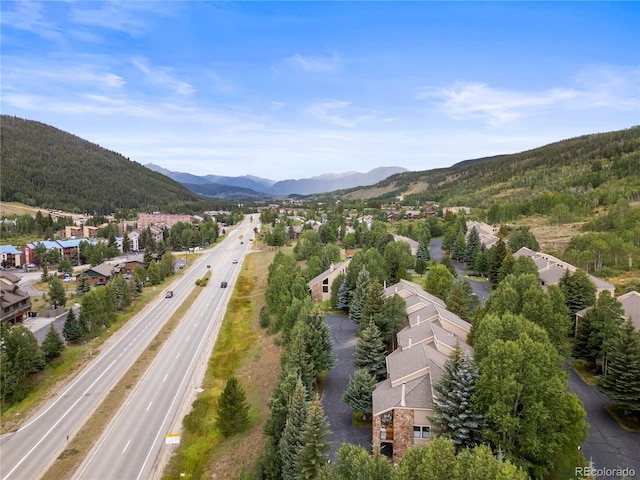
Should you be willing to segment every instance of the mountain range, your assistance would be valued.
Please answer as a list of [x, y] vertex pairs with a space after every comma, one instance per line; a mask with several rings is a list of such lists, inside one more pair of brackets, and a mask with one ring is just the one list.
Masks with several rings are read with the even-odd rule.
[[[248, 175], [237, 177], [214, 175], [197, 176], [187, 173], [170, 171], [152, 163], [144, 165], [149, 169], [163, 174], [188, 188], [192, 191], [210, 197], [221, 195], [227, 198], [234, 192], [249, 198], [260, 198], [265, 196], [308, 195], [334, 191], [375, 184], [395, 174], [407, 172], [406, 168], [392, 166], [375, 168], [365, 173], [351, 171], [342, 173], [331, 173], [303, 179], [289, 179], [281, 181], [276, 181]], [[228, 187], [238, 187], [233, 189]]]

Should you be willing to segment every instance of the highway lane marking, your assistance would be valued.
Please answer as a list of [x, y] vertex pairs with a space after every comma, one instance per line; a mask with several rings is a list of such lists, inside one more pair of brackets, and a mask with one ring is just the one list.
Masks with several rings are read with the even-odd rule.
[[190, 337], [190, 335], [186, 338], [185, 342], [189, 341]]
[[163, 384], [168, 377], [168, 374], [165, 374], [165, 376], [162, 381]]
[[[85, 396], [95, 385], [108, 371], [112, 366], [116, 363], [117, 359], [114, 359], [107, 367], [85, 391], [61, 417], [58, 420], [25, 455], [4, 478], [5, 480], [9, 478], [21, 464], [25, 461], [27, 457], [31, 455], [37, 448], [49, 435], [57, 426], [74, 408]], [[34, 422], [31, 422], [29, 425]]]
[[150, 402], [146, 410], [147, 413], [151, 407], [153, 402]]
[[181, 352], [178, 352], [177, 356], [176, 354], [176, 358], [177, 360], [180, 356]]
[[122, 452], [124, 454], [128, 447], [131, 441], [131, 439], [130, 439], [125, 446]]

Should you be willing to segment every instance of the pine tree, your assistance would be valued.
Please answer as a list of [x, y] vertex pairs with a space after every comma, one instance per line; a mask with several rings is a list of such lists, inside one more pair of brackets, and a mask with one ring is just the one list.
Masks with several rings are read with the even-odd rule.
[[450, 438], [459, 450], [466, 447], [471, 447], [481, 441], [480, 432], [484, 426], [482, 415], [474, 411], [473, 405], [476, 383], [479, 377], [479, 369], [465, 353], [464, 355], [458, 343], [445, 363], [443, 373], [439, 381], [434, 384], [434, 388], [437, 393], [437, 399], [434, 405], [435, 415], [432, 422], [438, 426], [442, 435]]
[[631, 321], [627, 320], [621, 327], [619, 332], [612, 344], [608, 357], [608, 364], [607, 373], [599, 378], [598, 388], [612, 399], [615, 404], [623, 409], [628, 416], [631, 412], [640, 413], [640, 333], [635, 330]]
[[304, 433], [304, 429], [308, 418], [309, 406], [306, 398], [307, 394], [307, 390], [301, 381], [299, 381], [295, 390], [289, 406], [286, 422], [279, 445], [282, 464], [282, 474], [281, 478], [284, 480], [296, 480], [298, 475], [298, 467], [297, 462], [299, 454], [305, 442]]
[[52, 322], [49, 330], [42, 343], [41, 347], [44, 357], [47, 362], [50, 362], [61, 354], [65, 347], [63, 341], [58, 332], [54, 327]]
[[379, 322], [384, 310], [384, 289], [381, 283], [378, 279], [375, 279], [371, 282], [368, 294], [362, 306], [361, 319], [363, 323], [372, 320], [377, 323]]
[[307, 351], [311, 356], [313, 365], [318, 373], [326, 372], [332, 368], [335, 364], [335, 358], [333, 352], [333, 344], [330, 331], [323, 314], [322, 311], [317, 310], [306, 316], [305, 341]]
[[307, 480], [319, 479], [321, 471], [325, 468], [328, 460], [326, 453], [330, 446], [327, 439], [330, 434], [328, 422], [324, 414], [322, 406], [318, 395], [317, 394], [310, 408], [306, 424], [303, 432], [304, 444], [299, 451], [297, 461], [298, 479]]
[[382, 379], [386, 374], [386, 350], [380, 330], [372, 320], [361, 329], [357, 342], [356, 349], [354, 353], [354, 367], [364, 369], [377, 379]]
[[78, 343], [82, 339], [83, 333], [81, 326], [76, 317], [73, 309], [69, 309], [65, 321], [63, 328], [63, 335], [66, 341], [70, 343]]
[[370, 419], [372, 409], [372, 393], [378, 380], [365, 369], [359, 369], [354, 372], [353, 376], [350, 376], [348, 385], [342, 397], [343, 402], [356, 412], [361, 412], [364, 420]]
[[470, 322], [478, 302], [477, 296], [474, 296], [470, 285], [466, 286], [465, 283], [468, 284], [468, 280], [464, 278], [460, 278], [455, 280], [447, 297], [446, 301], [447, 309], [461, 318]]
[[287, 348], [282, 356], [282, 369], [285, 371], [292, 371], [297, 373], [300, 377], [307, 390], [311, 390], [316, 380], [317, 372], [315, 365], [313, 363], [311, 355], [308, 353], [303, 330], [301, 329], [294, 329], [294, 335]]
[[466, 245], [463, 256], [463, 260], [465, 264], [470, 268], [474, 268], [476, 256], [480, 248], [481, 243], [479, 235], [475, 227], [474, 226], [467, 235], [466, 241]]
[[350, 300], [350, 293], [349, 286], [346, 276], [340, 285], [338, 292], [338, 297], [337, 308], [342, 310], [346, 310], [349, 308]]
[[421, 241], [418, 246], [418, 248], [416, 254], [416, 259], [420, 259], [424, 261], [424, 262], [428, 262], [431, 258], [429, 248], [429, 241]]
[[67, 300], [66, 295], [65, 289], [62, 282], [58, 278], [54, 276], [49, 281], [49, 298], [51, 303], [53, 307], [64, 306]]
[[226, 385], [218, 401], [218, 408], [216, 414], [216, 425], [225, 437], [241, 432], [246, 428], [249, 422], [248, 412], [249, 406], [246, 400], [245, 392], [239, 384], [236, 377], [232, 376], [228, 380]]
[[359, 323], [362, 315], [362, 310], [370, 289], [371, 281], [371, 277], [367, 269], [363, 267], [358, 274], [356, 282], [356, 287], [351, 298], [349, 309], [349, 316], [354, 322]]
[[87, 275], [84, 273], [82, 273], [76, 276], [76, 293], [80, 296], [84, 295], [85, 294], [90, 291], [90, 286], [89, 284]]
[[570, 310], [572, 318], [575, 318], [575, 314], [580, 310], [596, 304], [596, 288], [583, 270], [579, 269], [572, 275], [567, 268], [564, 276], [560, 280], [559, 285], [565, 297], [566, 303]]
[[466, 249], [466, 245], [465, 232], [461, 229], [460, 229], [453, 244], [451, 252], [451, 257], [454, 258], [458, 263], [463, 259]]

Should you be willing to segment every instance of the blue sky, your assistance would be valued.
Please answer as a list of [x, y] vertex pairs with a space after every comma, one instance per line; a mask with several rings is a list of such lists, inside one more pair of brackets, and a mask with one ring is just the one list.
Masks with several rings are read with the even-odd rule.
[[396, 165], [417, 171], [445, 167], [466, 159], [525, 150], [574, 136], [627, 128], [640, 123], [640, 3], [636, 2], [293, 2], [232, 2], [68, 1], [16, 2], [1, 0], [1, 113], [44, 122], [117, 152], [141, 164], [154, 163], [168, 169], [202, 175], [253, 175], [278, 180]]

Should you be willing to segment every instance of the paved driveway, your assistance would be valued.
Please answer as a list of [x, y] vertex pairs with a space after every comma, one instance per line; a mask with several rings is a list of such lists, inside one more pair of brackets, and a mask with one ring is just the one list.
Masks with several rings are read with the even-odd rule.
[[[620, 427], [605, 409], [605, 405], [611, 401], [596, 388], [586, 384], [572, 368], [568, 368], [569, 374], [568, 382], [570, 390], [578, 396], [582, 401], [587, 414], [587, 422], [590, 426], [588, 436], [582, 446], [582, 450], [587, 462], [592, 461], [596, 469], [621, 469], [627, 468], [635, 470], [635, 475], [627, 478], [640, 478], [640, 433], [627, 431]], [[617, 479], [622, 477], [605, 475], [596, 477], [602, 480]]]
[[327, 374], [322, 399], [322, 403], [325, 414], [330, 424], [331, 435], [329, 439], [331, 446], [328, 457], [334, 462], [338, 450], [343, 443], [349, 443], [359, 445], [371, 453], [371, 438], [372, 432], [371, 428], [353, 428], [352, 423], [352, 409], [342, 402], [342, 396], [355, 369], [352, 364], [353, 360], [353, 354], [355, 350], [357, 325], [346, 316], [327, 316], [325, 319], [330, 329], [333, 342], [333, 350], [336, 357], [336, 365]]

